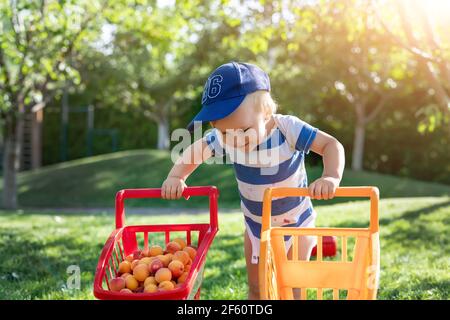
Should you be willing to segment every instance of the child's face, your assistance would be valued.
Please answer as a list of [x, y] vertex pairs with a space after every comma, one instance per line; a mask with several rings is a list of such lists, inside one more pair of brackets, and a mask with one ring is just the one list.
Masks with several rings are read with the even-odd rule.
[[239, 149], [246, 152], [253, 150], [256, 146], [262, 142], [266, 134], [265, 126], [266, 122], [265, 115], [261, 110], [254, 105], [252, 97], [248, 95], [246, 97], [239, 107], [231, 114], [224, 118], [213, 122], [213, 126], [222, 132], [225, 144], [229, 147]]

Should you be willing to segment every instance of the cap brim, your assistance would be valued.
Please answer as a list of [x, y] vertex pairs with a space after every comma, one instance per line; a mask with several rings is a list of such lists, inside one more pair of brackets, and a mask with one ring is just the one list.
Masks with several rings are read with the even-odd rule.
[[194, 122], [198, 122], [211, 121], [222, 119], [229, 115], [236, 110], [245, 98], [245, 95], [241, 96], [235, 97], [229, 99], [223, 100], [207, 105], [203, 106], [201, 110], [188, 125], [187, 128], [190, 131], [192, 131], [194, 127]]

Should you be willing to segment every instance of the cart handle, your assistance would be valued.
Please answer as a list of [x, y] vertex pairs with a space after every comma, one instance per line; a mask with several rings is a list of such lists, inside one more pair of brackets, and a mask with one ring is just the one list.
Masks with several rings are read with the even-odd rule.
[[[116, 207], [116, 228], [122, 228], [125, 224], [125, 215], [124, 200], [132, 198], [161, 198], [161, 188], [142, 188], [140, 189], [123, 189], [117, 192], [115, 201]], [[213, 229], [218, 229], [218, 206], [217, 201], [219, 194], [218, 189], [214, 186], [196, 186], [192, 187], [186, 187], [181, 195], [187, 199], [191, 196], [209, 196], [210, 224]]]
[[[377, 187], [369, 186], [360, 186], [356, 187], [337, 187], [335, 194], [336, 197], [369, 197], [371, 202], [370, 213], [370, 222], [369, 227], [372, 232], [378, 232], [379, 226], [378, 213], [379, 191]], [[262, 231], [268, 230], [271, 226], [271, 201], [273, 197], [309, 197], [309, 192], [308, 188], [277, 187], [267, 188], [264, 194], [262, 221]]]

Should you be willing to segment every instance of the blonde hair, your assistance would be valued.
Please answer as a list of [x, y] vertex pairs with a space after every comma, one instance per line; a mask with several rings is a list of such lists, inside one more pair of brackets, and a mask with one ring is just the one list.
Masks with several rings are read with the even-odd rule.
[[260, 112], [261, 112], [265, 113], [266, 118], [270, 118], [277, 110], [278, 109], [278, 105], [271, 95], [270, 92], [263, 90], [259, 90], [250, 94], [250, 95], [253, 99], [253, 103], [255, 108]]
[[[249, 94], [245, 98], [245, 100], [248, 100], [248, 103], [252, 103], [252, 106], [259, 112], [263, 112], [266, 119], [271, 117], [276, 112], [278, 108], [278, 104], [276, 102], [272, 97], [268, 91], [262, 90], [258, 90], [254, 92]], [[210, 125], [214, 128], [215, 120], [214, 121], [210, 121]]]

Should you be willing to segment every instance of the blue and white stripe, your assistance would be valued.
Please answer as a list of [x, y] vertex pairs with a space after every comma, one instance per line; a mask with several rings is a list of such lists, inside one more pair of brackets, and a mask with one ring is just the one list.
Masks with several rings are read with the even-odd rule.
[[[248, 154], [246, 158], [230, 157], [233, 162], [241, 200], [241, 207], [244, 213], [246, 229], [252, 244], [252, 263], [257, 263], [259, 254], [259, 242], [261, 231], [262, 202], [265, 189], [269, 187], [306, 187], [308, 183], [304, 163], [304, 156], [309, 153], [311, 145], [317, 133], [317, 129], [296, 117], [276, 114], [274, 116], [276, 126], [269, 137]], [[315, 213], [309, 197], [279, 197], [272, 200], [272, 226], [300, 227], [315, 221]], [[225, 149], [219, 132], [215, 128], [204, 138], [215, 156], [223, 156]], [[239, 159], [257, 159], [249, 164]], [[290, 237], [285, 237], [286, 245], [290, 245]]]

